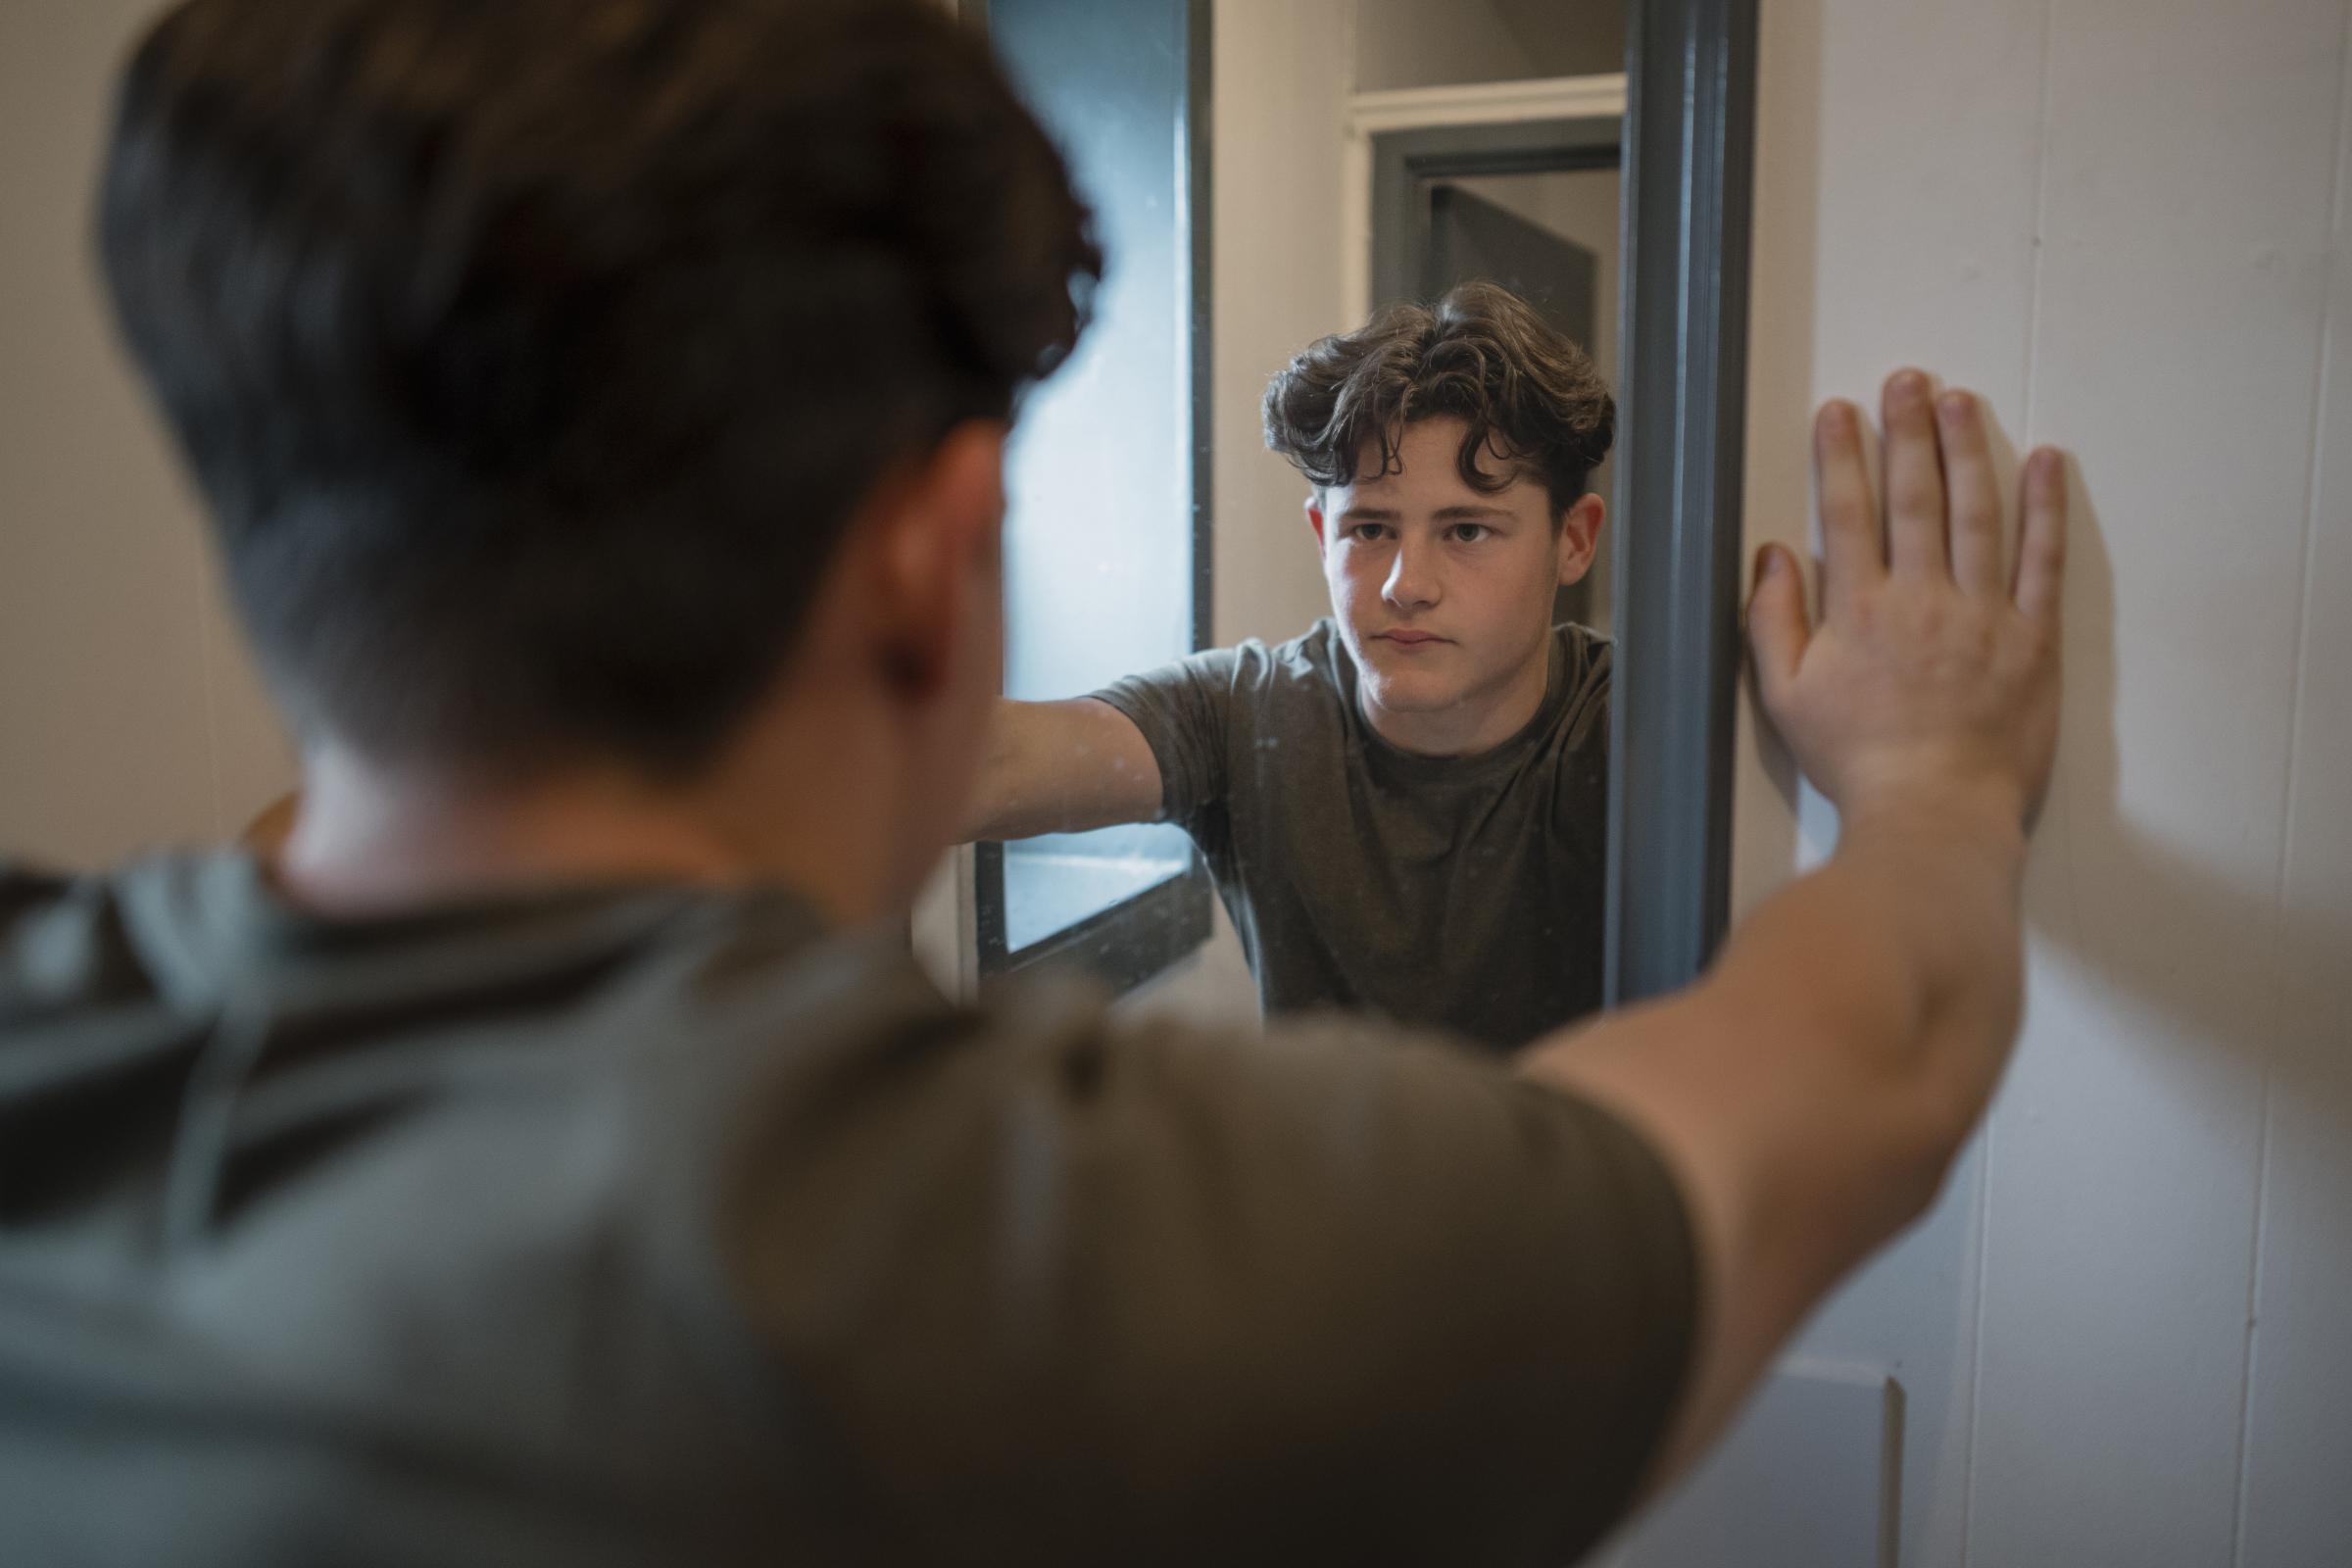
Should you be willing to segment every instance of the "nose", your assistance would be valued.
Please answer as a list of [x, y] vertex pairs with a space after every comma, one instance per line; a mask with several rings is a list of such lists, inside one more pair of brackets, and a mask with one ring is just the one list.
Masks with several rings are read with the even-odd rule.
[[1408, 536], [1397, 543], [1382, 591], [1383, 600], [1394, 609], [1407, 613], [1433, 607], [1439, 600], [1441, 593], [1433, 548]]

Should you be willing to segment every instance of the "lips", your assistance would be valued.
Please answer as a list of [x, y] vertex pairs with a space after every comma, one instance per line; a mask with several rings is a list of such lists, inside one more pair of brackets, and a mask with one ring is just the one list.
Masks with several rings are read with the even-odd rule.
[[1451, 641], [1434, 634], [1415, 630], [1398, 629], [1380, 634], [1380, 638], [1407, 648], [1428, 646]]

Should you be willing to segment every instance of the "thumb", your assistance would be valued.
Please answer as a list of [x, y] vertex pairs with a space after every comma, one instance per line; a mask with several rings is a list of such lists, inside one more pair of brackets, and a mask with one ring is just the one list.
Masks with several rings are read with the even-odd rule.
[[1747, 608], [1746, 622], [1760, 693], [1769, 710], [1778, 710], [1796, 672], [1810, 639], [1802, 576], [1790, 553], [1778, 545], [1767, 545], [1757, 556], [1755, 580]]

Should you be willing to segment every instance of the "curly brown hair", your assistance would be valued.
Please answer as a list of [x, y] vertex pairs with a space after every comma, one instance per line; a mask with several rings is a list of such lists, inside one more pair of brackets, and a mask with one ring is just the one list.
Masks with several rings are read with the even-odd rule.
[[[1512, 292], [1484, 282], [1459, 285], [1431, 306], [1401, 303], [1385, 308], [1355, 331], [1321, 338], [1293, 359], [1269, 385], [1263, 407], [1266, 442], [1321, 490], [1349, 485], [1377, 452], [1376, 476], [1398, 468], [1398, 442], [1406, 425], [1431, 417], [1460, 417], [1467, 427], [1457, 464], [1463, 481], [1482, 493], [1496, 493], [1520, 473], [1542, 479], [1556, 518], [1585, 492], [1591, 471], [1606, 457], [1613, 439], [1614, 402], [1589, 356]], [[1485, 450], [1516, 470], [1498, 477], [1478, 466]]]

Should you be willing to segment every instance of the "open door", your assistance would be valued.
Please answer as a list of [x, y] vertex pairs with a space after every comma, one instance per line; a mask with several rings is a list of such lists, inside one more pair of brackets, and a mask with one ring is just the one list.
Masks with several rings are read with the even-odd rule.
[[1533, 305], [1558, 330], [1580, 346], [1593, 345], [1597, 293], [1598, 257], [1591, 250], [1460, 186], [1441, 182], [1430, 187], [1431, 219], [1423, 283], [1423, 297], [1434, 299], [1458, 283], [1481, 280], [1496, 282]]

